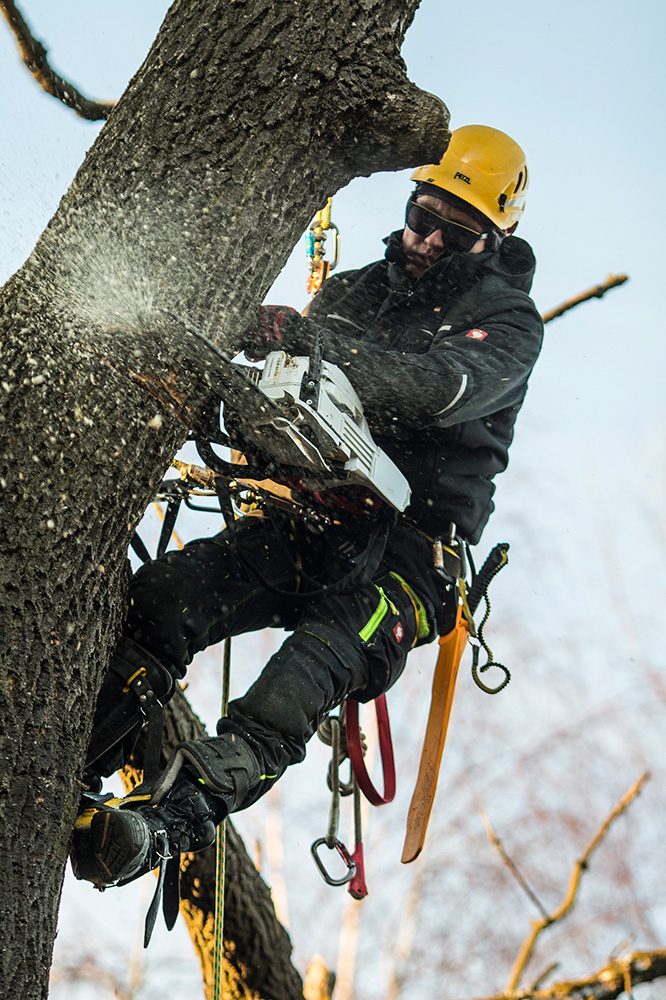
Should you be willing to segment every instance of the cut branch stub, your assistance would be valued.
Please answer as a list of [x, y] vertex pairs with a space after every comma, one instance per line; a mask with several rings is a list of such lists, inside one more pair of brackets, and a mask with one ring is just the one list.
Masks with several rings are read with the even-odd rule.
[[13, 0], [0, 0], [0, 10], [4, 15], [14, 34], [24, 63], [42, 89], [72, 109], [82, 118], [93, 121], [106, 119], [113, 107], [113, 103], [93, 101], [87, 98], [75, 87], [56, 73], [49, 64], [47, 51], [41, 42], [35, 38], [22, 15]]

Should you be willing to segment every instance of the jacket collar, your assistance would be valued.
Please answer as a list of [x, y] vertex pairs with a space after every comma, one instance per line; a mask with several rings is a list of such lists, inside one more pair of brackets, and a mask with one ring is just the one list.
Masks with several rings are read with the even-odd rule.
[[414, 279], [405, 268], [405, 258], [402, 248], [402, 230], [397, 230], [385, 239], [386, 248], [385, 257], [388, 263], [388, 277], [391, 291], [405, 294], [418, 291], [428, 293], [444, 282], [466, 287], [485, 275], [494, 274], [515, 288], [528, 293], [531, 287], [536, 264], [532, 249], [525, 241], [515, 236], [506, 237], [498, 251], [485, 251], [479, 254], [445, 253], [431, 265], [420, 278]]

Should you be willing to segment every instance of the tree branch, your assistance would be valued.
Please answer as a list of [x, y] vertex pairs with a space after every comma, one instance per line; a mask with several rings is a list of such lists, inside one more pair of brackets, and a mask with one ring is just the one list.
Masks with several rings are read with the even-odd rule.
[[34, 37], [22, 15], [12, 0], [0, 0], [0, 8], [16, 38], [23, 61], [39, 85], [47, 92], [75, 111], [82, 118], [93, 121], [107, 118], [115, 104], [93, 101], [87, 98], [54, 71], [49, 64], [45, 47]]
[[523, 889], [528, 897], [540, 912], [545, 920], [550, 921], [549, 914], [516, 865], [506, 851], [499, 838], [494, 831], [486, 814], [482, 810], [480, 815], [492, 844], [497, 850], [505, 864]]
[[628, 276], [623, 274], [618, 275], [610, 275], [605, 282], [591, 288], [568, 300], [546, 313], [542, 314], [542, 319], [545, 324], [562, 315], [566, 312], [578, 305], [594, 297], [600, 298], [609, 290], [624, 283], [628, 280]]
[[632, 787], [628, 790], [598, 829], [573, 867], [566, 892], [560, 904], [550, 915], [546, 915], [539, 921], [532, 921], [532, 929], [522, 943], [510, 973], [506, 988], [506, 992], [513, 992], [524, 969], [540, 933], [547, 927], [561, 920], [573, 905], [583, 872], [588, 866], [591, 855], [601, 842], [615, 819], [620, 816], [639, 792], [649, 775], [646, 771]]
[[589, 977], [577, 980], [558, 982], [545, 989], [529, 990], [508, 990], [483, 1000], [613, 1000], [640, 983], [651, 982], [666, 976], [666, 949], [654, 949], [650, 951], [635, 951], [622, 958], [613, 958], [602, 968]]

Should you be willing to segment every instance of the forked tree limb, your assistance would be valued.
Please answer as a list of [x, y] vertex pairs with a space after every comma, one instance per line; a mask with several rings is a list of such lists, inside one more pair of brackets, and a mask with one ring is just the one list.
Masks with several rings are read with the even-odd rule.
[[495, 832], [485, 812], [480, 811], [481, 818], [489, 838], [501, 857], [504, 863], [509, 869], [528, 897], [534, 904], [546, 922], [550, 920], [548, 912], [534, 891], [528, 883], [513, 860], [506, 851], [501, 841]]
[[23, 61], [37, 82], [46, 92], [74, 110], [76, 114], [87, 120], [95, 121], [107, 118], [114, 105], [110, 103], [93, 101], [87, 98], [54, 71], [48, 62], [47, 50], [40, 41], [35, 38], [13, 0], [0, 0], [0, 8], [15, 35]]
[[[631, 788], [627, 791], [597, 830], [580, 857], [574, 865], [570, 875], [567, 889], [561, 902], [550, 914], [546, 913], [538, 920], [533, 920], [531, 930], [522, 943], [511, 970], [506, 987], [506, 993], [513, 995], [520, 977], [525, 967], [539, 936], [543, 930], [561, 920], [571, 908], [575, 899], [583, 872], [587, 869], [591, 855], [601, 842], [612, 824], [626, 809], [639, 792], [649, 775], [646, 771]], [[506, 864], [507, 854], [502, 847], [500, 852]], [[512, 862], [509, 866], [515, 877], [516, 867]], [[498, 850], [498, 841], [495, 837], [493, 842]], [[530, 892], [530, 899], [534, 898]], [[521, 880], [521, 885], [526, 888]], [[539, 908], [544, 911], [539, 903]]]
[[640, 983], [651, 982], [666, 976], [666, 949], [654, 949], [649, 951], [634, 951], [621, 958], [617, 957], [610, 960], [606, 965], [590, 976], [582, 979], [558, 982], [544, 989], [508, 990], [483, 1000], [614, 1000], [624, 993], [631, 997], [631, 989]]
[[609, 275], [606, 281], [587, 290], [567, 300], [563, 303], [546, 313], [542, 314], [542, 319], [545, 324], [562, 315], [566, 312], [578, 305], [595, 297], [600, 298], [609, 290], [622, 284], [628, 280], [628, 276], [623, 274], [618, 275]]

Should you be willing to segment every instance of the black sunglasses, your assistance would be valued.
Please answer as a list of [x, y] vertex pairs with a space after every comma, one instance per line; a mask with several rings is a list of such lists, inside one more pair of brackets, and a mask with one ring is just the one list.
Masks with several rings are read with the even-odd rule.
[[477, 241], [488, 237], [488, 233], [479, 233], [459, 224], [443, 218], [433, 211], [411, 200], [407, 203], [406, 218], [406, 224], [409, 229], [425, 239], [438, 229], [442, 231], [444, 244], [447, 250], [458, 252], [469, 252]]

